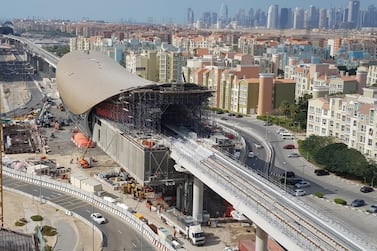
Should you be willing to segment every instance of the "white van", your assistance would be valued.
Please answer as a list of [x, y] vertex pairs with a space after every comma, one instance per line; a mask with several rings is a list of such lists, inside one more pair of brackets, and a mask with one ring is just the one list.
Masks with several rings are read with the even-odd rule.
[[294, 139], [294, 137], [291, 133], [287, 132], [283, 132], [285, 133], [281, 133], [282, 140], [283, 139]]

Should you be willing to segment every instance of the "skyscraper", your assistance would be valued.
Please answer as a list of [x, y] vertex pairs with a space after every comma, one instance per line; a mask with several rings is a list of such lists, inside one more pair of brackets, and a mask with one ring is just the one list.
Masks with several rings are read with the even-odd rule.
[[296, 7], [294, 13], [293, 28], [296, 29], [303, 29], [304, 27], [304, 10], [301, 8]]
[[319, 28], [324, 29], [325, 29], [329, 26], [328, 25], [327, 10], [325, 9], [320, 9], [319, 14]]
[[220, 7], [220, 11], [219, 16], [220, 21], [224, 22], [222, 23], [227, 23], [228, 21], [228, 8], [226, 4], [222, 3]]
[[192, 9], [190, 8], [188, 8], [187, 11], [187, 24], [192, 25], [194, 22], [194, 13]]
[[350, 0], [348, 6], [348, 20], [349, 26], [350, 28], [354, 28], [359, 27], [360, 24], [358, 19], [360, 8], [360, 1], [356, 0]]
[[281, 8], [280, 10], [279, 25], [280, 29], [288, 29], [292, 27], [292, 13], [290, 8]]
[[311, 5], [310, 4], [308, 11], [307, 21], [306, 26], [307, 29], [318, 28], [319, 20], [319, 15], [318, 10], [315, 6]]
[[269, 9], [268, 9], [267, 26], [268, 29], [277, 29], [278, 27], [278, 18], [279, 6], [275, 4], [274, 5], [270, 5]]

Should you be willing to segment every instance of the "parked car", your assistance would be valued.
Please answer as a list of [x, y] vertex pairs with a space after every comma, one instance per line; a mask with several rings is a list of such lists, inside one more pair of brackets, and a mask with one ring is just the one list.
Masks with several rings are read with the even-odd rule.
[[291, 133], [287, 132], [282, 132], [284, 133], [280, 133], [280, 134], [283, 140], [284, 139], [294, 139], [295, 138]]
[[103, 224], [106, 223], [106, 219], [99, 213], [91, 213], [90, 218], [91, 216], [92, 220], [99, 224]]
[[244, 116], [242, 114], [238, 114], [237, 113], [236, 118], [242, 118]]
[[290, 153], [289, 155], [288, 153], [288, 158], [296, 158], [301, 156], [297, 153]]
[[269, 121], [265, 121], [264, 124], [264, 126], [269, 126], [273, 125], [273, 123]]
[[364, 193], [367, 193], [372, 192], [375, 190], [371, 187], [367, 186], [364, 186], [360, 188], [360, 191]]
[[257, 149], [262, 149], [263, 147], [263, 145], [258, 143], [255, 143], [256, 150]]
[[330, 174], [328, 170], [324, 169], [316, 169], [315, 171], [314, 169], [314, 173], [318, 176], [330, 175], [328, 174]]
[[290, 133], [285, 129], [281, 128], [276, 131], [276, 132], [281, 135], [283, 133]]
[[377, 213], [377, 204], [373, 205], [371, 205], [367, 210], [368, 212], [373, 213]]
[[307, 181], [303, 180], [298, 182], [295, 184], [296, 189], [297, 188], [303, 188], [311, 186], [309, 185], [311, 184]]
[[279, 179], [281, 180], [280, 181], [282, 184], [286, 183], [286, 185], [294, 186], [298, 183], [302, 181], [301, 179], [297, 178], [289, 178], [285, 179], [284, 177]]
[[285, 174], [287, 178], [294, 178], [295, 177], [295, 173], [292, 171], [287, 171]]
[[352, 201], [351, 204], [352, 207], [360, 207], [365, 205], [365, 201], [361, 199], [356, 199]]
[[224, 120], [229, 120], [225, 117], [222, 117], [219, 119]]
[[288, 144], [282, 147], [285, 149], [295, 149], [295, 145], [291, 144]]
[[248, 154], [249, 159], [250, 158], [254, 158], [255, 156], [254, 152], [250, 151]]
[[304, 190], [300, 189], [295, 189], [294, 192], [294, 196], [302, 196], [306, 195], [306, 192]]

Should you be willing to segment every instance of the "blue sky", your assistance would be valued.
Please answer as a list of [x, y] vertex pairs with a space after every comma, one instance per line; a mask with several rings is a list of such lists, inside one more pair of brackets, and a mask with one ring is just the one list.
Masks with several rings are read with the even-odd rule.
[[[344, 7], [348, 5], [348, 0], [338, 0], [334, 1], [324, 0], [283, 0], [279, 1], [257, 0], [3, 0], [0, 9], [0, 20], [16, 18], [35, 18], [50, 19], [48, 18], [62, 19], [81, 20], [85, 18], [109, 21], [115, 22], [131, 20], [141, 22], [145, 22], [149, 19], [156, 23], [167, 22], [171, 21], [175, 23], [185, 23], [186, 11], [189, 7], [193, 9], [195, 14], [195, 19], [200, 16], [205, 11], [210, 11], [219, 12], [221, 3], [227, 4], [229, 11], [229, 15], [233, 16], [236, 11], [241, 8], [250, 9], [248, 8], [261, 9], [267, 11], [269, 5], [278, 3], [280, 7], [300, 7], [307, 8], [310, 4], [322, 8], [337, 7]], [[377, 5], [376, 0], [361, 0], [361, 8], [367, 8], [367, 6], [373, 4]]]

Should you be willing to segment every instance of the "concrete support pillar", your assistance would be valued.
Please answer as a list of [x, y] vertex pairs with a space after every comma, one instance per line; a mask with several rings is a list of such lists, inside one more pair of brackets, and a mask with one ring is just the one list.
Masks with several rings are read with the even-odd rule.
[[185, 180], [184, 187], [183, 195], [184, 193], [183, 200], [184, 198], [183, 205], [183, 211], [188, 212], [189, 198], [189, 184], [188, 180]]
[[203, 202], [203, 184], [199, 179], [195, 177], [194, 179], [193, 188], [193, 215], [192, 215], [194, 219], [200, 222], [202, 222]]
[[258, 226], [256, 228], [256, 236], [255, 247], [255, 251], [268, 251], [267, 247], [267, 243], [268, 235], [263, 229]]
[[181, 209], [181, 198], [182, 186], [180, 185], [178, 185], [176, 189], [176, 207], [179, 209]]

